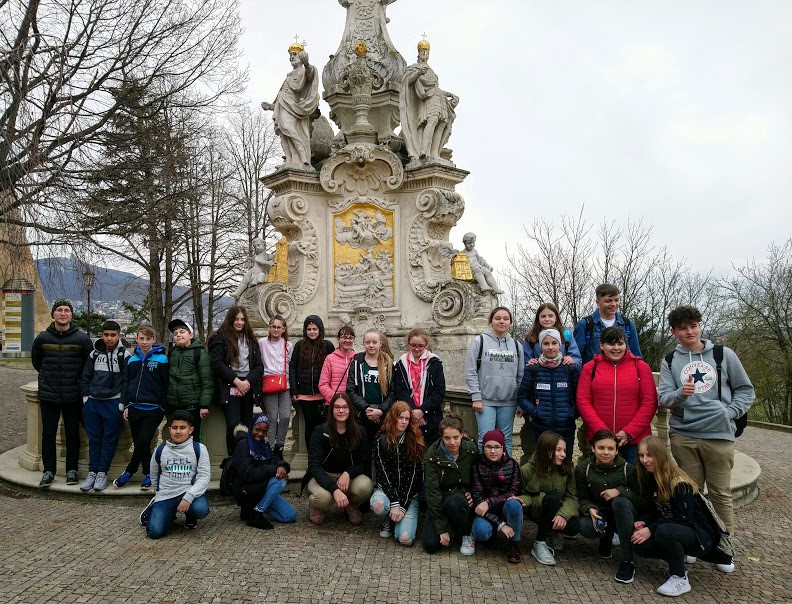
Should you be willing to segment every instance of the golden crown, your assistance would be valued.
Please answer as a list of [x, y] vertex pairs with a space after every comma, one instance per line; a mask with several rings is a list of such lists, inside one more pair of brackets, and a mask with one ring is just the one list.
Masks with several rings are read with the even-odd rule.
[[418, 43], [417, 47], [418, 51], [426, 51], [430, 50], [430, 43], [425, 38], [418, 42]]
[[304, 51], [305, 41], [301, 42], [298, 41], [299, 36], [295, 34], [295, 41], [289, 46], [288, 51], [290, 53], [296, 53]]

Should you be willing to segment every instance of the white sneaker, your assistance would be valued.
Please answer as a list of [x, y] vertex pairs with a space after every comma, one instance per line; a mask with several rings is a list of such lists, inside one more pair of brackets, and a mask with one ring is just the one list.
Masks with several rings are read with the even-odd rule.
[[688, 564], [692, 564], [696, 562], [697, 561], [697, 557], [691, 556], [686, 555], [685, 559], [685, 563]]
[[547, 565], [556, 565], [556, 561], [554, 557], [554, 552], [552, 548], [548, 547], [547, 542], [535, 541], [533, 545], [530, 553], [540, 564]]
[[472, 535], [467, 536], [462, 536], [462, 543], [459, 552], [462, 555], [467, 556], [471, 556], [475, 554], [475, 541]]
[[612, 546], [620, 546], [620, 539], [618, 534], [614, 533], [613, 537], [611, 542]]
[[393, 536], [394, 526], [390, 518], [386, 518], [383, 523], [379, 535], [382, 538], [389, 538]]
[[729, 564], [717, 564], [715, 565], [717, 569], [718, 570], [725, 573], [730, 573], [734, 572], [735, 568], [734, 562], [733, 562]]
[[657, 593], [666, 596], [675, 597], [691, 591], [690, 585], [687, 571], [683, 576], [672, 575], [664, 584], [657, 588]]

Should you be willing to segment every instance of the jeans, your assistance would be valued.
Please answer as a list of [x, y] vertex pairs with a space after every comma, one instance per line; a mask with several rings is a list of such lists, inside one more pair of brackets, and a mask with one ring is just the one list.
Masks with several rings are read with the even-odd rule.
[[125, 470], [131, 474], [135, 474], [139, 465], [144, 474], [148, 475], [150, 471], [151, 451], [152, 441], [164, 415], [163, 411], [143, 411], [130, 407], [128, 411], [128, 418], [134, 449], [129, 463]]
[[634, 523], [637, 511], [633, 503], [628, 499], [622, 496], [618, 496], [612, 500], [612, 508], [600, 507], [600, 514], [607, 523], [604, 535], [596, 531], [589, 512], [580, 517], [580, 533], [585, 537], [590, 539], [597, 538], [610, 540], [614, 532], [618, 533], [620, 541], [620, 548], [622, 561], [633, 562], [632, 545], [630, 539], [634, 530]]
[[[537, 526], [537, 530], [536, 541], [546, 542], [549, 534], [552, 530], [552, 522], [558, 511], [562, 505], [562, 498], [559, 493], [551, 491], [545, 493], [540, 507], [539, 516], [536, 520]], [[577, 535], [580, 531], [580, 523], [578, 518], [574, 516], [568, 520], [565, 528], [561, 531], [564, 535], [571, 536]]]
[[270, 421], [270, 428], [268, 434], [268, 442], [271, 447], [279, 446], [283, 448], [287, 436], [291, 417], [292, 400], [289, 391], [272, 394], [264, 394], [262, 398], [265, 411]]
[[638, 462], [637, 451], [637, 444], [627, 444], [629, 445], [624, 445], [618, 449], [619, 454], [629, 463], [635, 466]]
[[[460, 536], [465, 536], [470, 533], [472, 509], [469, 506], [464, 494], [459, 493], [448, 496], [444, 501], [442, 505], [442, 513], [447, 518], [448, 524], [448, 530], [455, 535]], [[440, 534], [437, 530], [430, 514], [427, 514], [424, 521], [423, 538], [423, 543], [425, 551], [430, 554], [436, 553], [442, 546], [440, 542]]]
[[[409, 505], [403, 518], [395, 524], [394, 535], [397, 540], [403, 545], [408, 546], [414, 542], [417, 530], [418, 519], [419, 503], [417, 498], [413, 498]], [[370, 506], [372, 511], [378, 516], [387, 517], [390, 511], [391, 505], [390, 501], [382, 489], [377, 488], [372, 495], [370, 499]]]
[[513, 427], [516, 410], [516, 405], [500, 406], [493, 406], [484, 404], [482, 413], [475, 413], [478, 427], [478, 445], [480, 452], [482, 449], [482, 441], [485, 433], [493, 429], [497, 429], [503, 432], [505, 440], [505, 447], [509, 456], [512, 456], [512, 437]]
[[82, 402], [60, 404], [41, 401], [40, 406], [42, 425], [42, 460], [43, 470], [55, 473], [57, 465], [56, 442], [59, 422], [62, 414], [65, 435], [66, 453], [66, 471], [78, 470], [78, 464], [80, 444], [80, 437], [79, 428], [82, 415]]
[[[157, 539], [162, 537], [167, 533], [176, 517], [178, 504], [182, 501], [183, 496], [178, 496], [168, 499], [154, 502], [151, 506], [150, 514], [146, 526], [148, 536], [153, 539]], [[185, 515], [187, 521], [195, 522], [206, 517], [209, 512], [208, 500], [203, 495], [194, 499]]]
[[112, 462], [117, 446], [123, 419], [122, 413], [119, 409], [120, 399], [102, 400], [97, 400], [89, 397], [83, 409], [83, 417], [84, 427], [88, 438], [89, 450], [89, 471], [107, 473]]
[[234, 451], [236, 440], [233, 433], [238, 423], [248, 427], [253, 415], [253, 408], [254, 402], [252, 388], [244, 397], [228, 396], [228, 404], [222, 406], [226, 422], [226, 440], [228, 456], [232, 456]]
[[279, 479], [274, 477], [269, 480], [264, 495], [256, 505], [257, 510], [270, 516], [278, 522], [287, 523], [296, 522], [297, 513], [294, 508], [280, 495], [288, 482], [284, 479]]
[[[514, 530], [514, 535], [510, 541], [520, 542], [523, 520], [523, 509], [520, 501], [511, 499], [505, 502], [503, 509], [503, 515], [508, 526]], [[476, 516], [473, 522], [472, 529], [472, 535], [476, 541], [488, 541], [492, 538], [494, 526], [490, 521], [482, 517]]]

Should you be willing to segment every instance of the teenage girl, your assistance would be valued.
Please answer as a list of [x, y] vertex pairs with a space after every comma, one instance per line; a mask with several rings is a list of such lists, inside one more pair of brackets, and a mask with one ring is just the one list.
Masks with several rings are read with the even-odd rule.
[[208, 346], [211, 362], [212, 372], [217, 383], [215, 394], [217, 402], [222, 406], [226, 421], [226, 443], [229, 456], [233, 455], [235, 444], [234, 429], [239, 424], [248, 425], [253, 415], [253, 406], [258, 397], [263, 370], [260, 347], [249, 322], [246, 309], [240, 306], [232, 306], [227, 313], [221, 325], [208, 339]]
[[475, 516], [472, 527], [472, 536], [477, 541], [486, 542], [491, 540], [494, 534], [500, 533], [508, 540], [507, 559], [508, 563], [517, 564], [522, 560], [519, 544], [522, 530], [523, 516], [522, 502], [519, 498], [521, 487], [521, 478], [519, 465], [505, 451], [503, 434], [497, 429], [485, 433], [483, 440], [483, 455], [474, 466], [472, 495]]
[[555, 552], [563, 549], [563, 540], [560, 535], [573, 536], [579, 534], [579, 504], [572, 463], [565, 439], [557, 433], [545, 430], [537, 439], [536, 450], [522, 469], [523, 492], [522, 499], [525, 509], [525, 515], [537, 525], [537, 534], [530, 554], [540, 563], [546, 565], [556, 565]]
[[445, 381], [442, 363], [438, 357], [430, 351], [431, 340], [427, 330], [416, 328], [409, 332], [406, 339], [408, 350], [396, 363], [394, 370], [394, 383], [395, 399], [402, 401], [407, 401], [411, 408], [413, 416], [419, 425], [425, 441], [430, 444], [438, 438], [437, 428], [442, 418], [442, 408], [445, 396]]
[[489, 320], [490, 328], [471, 341], [467, 353], [465, 370], [466, 374], [466, 384], [472, 400], [472, 408], [475, 413], [478, 426], [478, 444], [481, 448], [484, 433], [497, 428], [504, 434], [507, 453], [512, 456], [512, 435], [515, 413], [517, 406], [517, 392], [524, 374], [524, 365], [522, 347], [509, 333], [513, 320], [511, 312], [507, 307], [497, 307], [490, 314]]
[[460, 555], [475, 555], [475, 541], [470, 533], [473, 515], [472, 482], [472, 470], [479, 457], [476, 443], [466, 436], [462, 420], [458, 415], [450, 414], [441, 421], [439, 426], [440, 438], [429, 446], [424, 457], [425, 469], [425, 487], [427, 506], [427, 514], [424, 521], [423, 544], [426, 552], [430, 554], [450, 545], [452, 537], [461, 537]]
[[733, 557], [717, 548], [720, 538], [719, 531], [710, 522], [697, 497], [698, 489], [696, 484], [677, 464], [662, 440], [656, 436], [647, 436], [638, 446], [638, 478], [643, 495], [653, 502], [653, 513], [649, 522], [637, 521], [631, 540], [638, 554], [644, 557], [661, 558], [669, 564], [669, 579], [656, 590], [662, 595], [678, 596], [691, 591], [685, 561], [694, 562], [697, 556], [715, 564], [717, 569], [723, 572], [734, 572]]
[[389, 538], [395, 534], [396, 539], [402, 546], [410, 546], [414, 543], [418, 521], [419, 504], [417, 496], [421, 490], [423, 481], [423, 457], [425, 450], [425, 444], [416, 420], [411, 414], [410, 405], [403, 401], [398, 401], [391, 406], [385, 417], [382, 430], [374, 450], [377, 486], [370, 500], [371, 510], [377, 515], [385, 518], [379, 534], [381, 538]]
[[365, 332], [363, 339], [364, 351], [355, 355], [349, 369], [346, 392], [351, 397], [359, 421], [373, 442], [386, 412], [394, 401], [393, 382], [393, 359], [382, 351], [382, 335], [377, 329], [371, 329]]
[[345, 393], [349, 367], [355, 355], [353, 347], [355, 340], [355, 334], [353, 328], [347, 324], [339, 329], [337, 335], [339, 346], [329, 355], [325, 359], [320, 376], [319, 385], [319, 390], [328, 405], [333, 396], [338, 392]]
[[[289, 367], [289, 382], [292, 400], [295, 407], [299, 407], [302, 411], [304, 424], [304, 437], [307, 448], [310, 441], [312, 433], [315, 427], [322, 424], [325, 418], [325, 399], [319, 389], [319, 381], [325, 358], [336, 349], [331, 342], [324, 339], [324, 325], [320, 317], [310, 314], [304, 321], [303, 332], [303, 338], [295, 344], [294, 350]], [[284, 441], [290, 415], [286, 415], [286, 422], [284, 432]]]
[[634, 579], [634, 568], [631, 538], [641, 502], [640, 493], [635, 467], [630, 464], [618, 453], [616, 436], [608, 430], [598, 430], [590, 440], [592, 453], [590, 457], [580, 459], [575, 468], [575, 475], [581, 515], [580, 532], [586, 539], [599, 538], [598, 556], [607, 559], [612, 558], [612, 537], [615, 531], [620, 537], [621, 562], [615, 577], [616, 581], [630, 584]]
[[[288, 342], [285, 319], [279, 315], [275, 315], [270, 319], [268, 327], [268, 337], [259, 339], [259, 346], [261, 353], [265, 376], [269, 375], [288, 374], [287, 370], [292, 356], [293, 348], [292, 342]], [[280, 393], [263, 394], [263, 401], [268, 418], [274, 423], [271, 431], [268, 424], [268, 442], [276, 458], [282, 458], [282, 454], [290, 419], [291, 407], [291, 399], [287, 382], [287, 390]]]

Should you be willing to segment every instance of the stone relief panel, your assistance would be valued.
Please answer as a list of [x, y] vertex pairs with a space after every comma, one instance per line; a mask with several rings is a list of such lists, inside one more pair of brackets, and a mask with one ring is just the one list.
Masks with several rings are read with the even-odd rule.
[[332, 214], [332, 265], [333, 271], [332, 304], [334, 308], [354, 308], [360, 306], [362, 300], [371, 308], [389, 308], [395, 306], [395, 278], [394, 274], [395, 242], [394, 238], [395, 212], [373, 203], [358, 203], [350, 204], [345, 210]]
[[399, 189], [404, 179], [403, 166], [395, 154], [385, 148], [366, 143], [358, 143], [346, 147], [332, 155], [323, 165], [320, 175], [320, 183], [327, 192], [334, 193], [365, 195], [374, 192], [380, 192]]
[[451, 279], [451, 261], [455, 254], [452, 244], [448, 241], [450, 230], [457, 222], [464, 212], [464, 198], [456, 192], [432, 188], [421, 193], [416, 200], [416, 207], [420, 212], [412, 222], [409, 232], [408, 260], [409, 264], [408, 272], [410, 285], [417, 297], [426, 302], [433, 302], [438, 291], [439, 284]]
[[343, 313], [339, 315], [339, 320], [344, 324], [351, 325], [357, 334], [362, 337], [365, 332], [370, 329], [376, 329], [384, 333], [385, 331], [385, 315], [372, 312], [372, 308], [368, 306], [356, 306], [351, 314]]
[[297, 304], [304, 304], [314, 296], [318, 288], [319, 272], [318, 237], [316, 229], [312, 222], [306, 218], [308, 208], [306, 200], [300, 195], [293, 194], [285, 197], [275, 197], [269, 205], [268, 213], [273, 225], [288, 241], [288, 279], [289, 289]]

